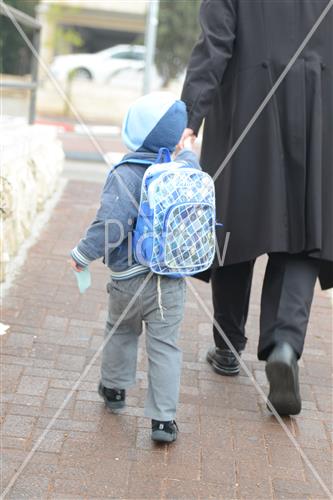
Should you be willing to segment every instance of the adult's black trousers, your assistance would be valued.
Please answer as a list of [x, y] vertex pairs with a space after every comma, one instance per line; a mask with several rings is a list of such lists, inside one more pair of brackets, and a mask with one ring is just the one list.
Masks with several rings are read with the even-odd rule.
[[[264, 278], [261, 298], [260, 327], [258, 350], [258, 359], [266, 360], [273, 347], [279, 342], [288, 342], [293, 348], [298, 358], [302, 354], [316, 280], [319, 272], [320, 262], [303, 254], [273, 253], [269, 255]], [[215, 320], [235, 348], [239, 351], [244, 350], [247, 340], [245, 329], [248, 313], [254, 264], [255, 260], [222, 267], [212, 270], [211, 280], [213, 294], [214, 316]], [[215, 324], [213, 328], [215, 344], [220, 348], [228, 347]]]

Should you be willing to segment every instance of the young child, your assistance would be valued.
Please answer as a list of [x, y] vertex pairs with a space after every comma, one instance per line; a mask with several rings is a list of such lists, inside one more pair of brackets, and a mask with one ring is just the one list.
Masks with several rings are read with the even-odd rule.
[[[178, 429], [175, 420], [179, 391], [181, 368], [181, 352], [177, 345], [185, 302], [185, 281], [164, 276], [152, 275], [150, 269], [134, 262], [129, 236], [133, 231], [138, 211], [143, 176], [148, 165], [140, 164], [143, 159], [154, 162], [161, 146], [173, 152], [187, 124], [186, 106], [182, 101], [176, 100], [168, 93], [157, 92], [141, 97], [129, 110], [123, 124], [123, 141], [132, 152], [124, 156], [123, 160], [136, 159], [138, 164], [126, 163], [109, 172], [102, 194], [101, 204], [94, 221], [87, 231], [85, 236], [71, 252], [72, 266], [77, 271], [83, 270], [92, 261], [102, 257], [111, 270], [111, 280], [107, 287], [109, 295], [109, 308], [105, 334], [109, 338], [103, 350], [99, 393], [111, 411], [125, 406], [126, 389], [136, 383], [138, 339], [144, 322], [146, 327], [146, 346], [148, 358], [148, 390], [145, 405], [145, 416], [152, 418], [152, 440], [170, 442], [176, 440]], [[191, 150], [191, 141], [177, 156], [177, 160], [185, 160], [193, 167], [200, 168], [196, 155]]]

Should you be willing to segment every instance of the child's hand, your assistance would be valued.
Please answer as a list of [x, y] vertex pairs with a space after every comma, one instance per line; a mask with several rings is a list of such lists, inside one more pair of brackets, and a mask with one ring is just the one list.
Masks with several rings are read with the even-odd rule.
[[84, 269], [79, 266], [74, 259], [71, 258], [69, 261], [70, 265], [75, 272], [82, 272]]
[[190, 136], [192, 137], [187, 137], [183, 142], [184, 148], [189, 150], [191, 151], [193, 150], [193, 146], [194, 142], [193, 137], [196, 137], [194, 136]]
[[183, 133], [178, 145], [177, 144], [177, 149], [178, 151], [184, 149], [184, 148], [193, 150], [192, 149], [193, 145], [196, 139], [196, 135], [195, 135], [193, 130], [189, 128], [186, 128]]

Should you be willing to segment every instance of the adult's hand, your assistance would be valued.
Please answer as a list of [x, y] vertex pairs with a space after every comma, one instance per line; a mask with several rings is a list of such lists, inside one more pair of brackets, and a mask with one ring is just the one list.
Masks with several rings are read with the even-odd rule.
[[180, 149], [184, 149], [186, 146], [185, 141], [188, 145], [188, 142], [190, 142], [192, 146], [193, 145], [196, 139], [196, 135], [195, 135], [193, 130], [189, 128], [185, 128], [178, 145], [177, 148]]

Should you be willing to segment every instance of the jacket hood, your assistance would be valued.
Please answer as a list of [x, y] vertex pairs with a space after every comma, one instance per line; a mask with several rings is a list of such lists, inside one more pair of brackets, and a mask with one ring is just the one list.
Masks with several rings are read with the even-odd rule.
[[182, 133], [187, 124], [187, 115], [185, 103], [176, 99], [170, 92], [155, 92], [146, 95], [138, 99], [129, 109], [123, 123], [122, 136], [124, 142], [131, 151], [135, 151], [152, 152], [157, 153], [161, 147], [166, 147], [172, 152], [178, 143]]

